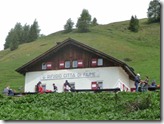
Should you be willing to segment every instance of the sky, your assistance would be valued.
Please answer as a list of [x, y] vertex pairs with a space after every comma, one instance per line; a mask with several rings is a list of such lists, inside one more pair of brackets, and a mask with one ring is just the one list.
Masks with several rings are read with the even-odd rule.
[[138, 19], [147, 18], [147, 10], [149, 6], [149, 2], [153, 0], [0, 0], [0, 50], [4, 49], [5, 40], [7, 36], [9, 31], [13, 28], [17, 22], [19, 22], [23, 25], [26, 24], [31, 25], [34, 21], [36, 19], [41, 30], [41, 34], [47, 35], [64, 29], [64, 26], [69, 18], [76, 24], [77, 20], [82, 12], [83, 9], [87, 9], [92, 17], [93, 20], [94, 16], [96, 18], [98, 23], [101, 24], [108, 24], [113, 22], [117, 22], [121, 21], [130, 20], [132, 15], [136, 15]]

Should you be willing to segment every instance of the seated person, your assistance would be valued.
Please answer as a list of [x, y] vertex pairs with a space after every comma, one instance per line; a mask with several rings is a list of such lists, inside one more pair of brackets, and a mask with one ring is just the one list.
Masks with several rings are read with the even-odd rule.
[[13, 90], [11, 89], [9, 89], [9, 93], [8, 94], [9, 96], [13, 96], [14, 94]]
[[67, 92], [71, 90], [71, 86], [67, 80], [66, 81], [64, 84], [64, 92]]
[[3, 91], [3, 92], [5, 95], [9, 95], [9, 89], [10, 89], [8, 85]]
[[43, 93], [44, 91], [43, 92], [43, 88], [40, 81], [39, 83], [38, 81], [37, 88], [37, 92], [39, 93]]
[[144, 83], [145, 83], [143, 88], [145, 89], [142, 91], [145, 91], [143, 92], [148, 91], [148, 85], [149, 87], [148, 82], [144, 81]]
[[139, 87], [141, 88], [139, 88], [142, 93], [145, 89], [144, 90], [145, 86], [144, 88], [145, 82], [143, 81], [142, 80]]
[[153, 80], [150, 86], [152, 87], [156, 87], [157, 86], [154, 80]]
[[54, 93], [55, 92], [58, 90], [56, 85], [55, 84], [54, 82], [53, 84]]

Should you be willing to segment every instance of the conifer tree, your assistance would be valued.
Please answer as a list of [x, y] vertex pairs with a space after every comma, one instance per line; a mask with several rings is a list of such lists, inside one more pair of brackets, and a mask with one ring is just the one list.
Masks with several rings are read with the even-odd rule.
[[11, 46], [9, 46], [11, 51], [12, 51], [18, 48], [19, 42], [19, 37], [18, 33], [14, 30], [11, 30], [10, 34], [11, 32], [10, 36], [11, 40], [9, 45]]
[[161, 6], [159, 0], [154, 0], [149, 3], [148, 13], [147, 11], [148, 17], [148, 22], [151, 23], [156, 22], [160, 22], [160, 16]]
[[37, 39], [39, 36], [40, 28], [39, 30], [38, 22], [36, 20], [36, 18], [30, 28], [29, 35], [29, 42], [31, 42]]
[[[17, 37], [17, 40], [18, 44], [22, 44], [23, 42], [22, 41], [23, 37], [22, 33], [23, 35], [23, 28], [21, 24], [22, 23], [16, 23], [15, 27], [14, 28], [14, 33]], [[14, 38], [14, 37], [13, 36], [13, 38]]]
[[30, 41], [29, 36], [30, 26], [26, 24], [23, 26], [22, 39], [22, 43], [26, 43]]
[[139, 21], [136, 16], [134, 17], [135, 16], [131, 16], [131, 19], [129, 24], [129, 28], [127, 28], [133, 32], [138, 32], [139, 28]]
[[6, 38], [6, 41], [4, 45], [4, 49], [10, 48], [10, 50], [14, 50], [18, 48], [18, 46], [21, 42], [22, 38], [22, 27], [21, 23], [16, 23], [15, 28], [14, 26], [14, 30], [13, 27], [9, 32]]
[[6, 41], [4, 45], [4, 49], [6, 49], [10, 47], [10, 44], [12, 39], [12, 35], [13, 29], [11, 29], [8, 33], [8, 34], [5, 40]]
[[94, 17], [91, 23], [91, 26], [95, 26], [98, 25], [96, 17], [95, 19]]
[[18, 49], [18, 45], [21, 44], [34, 41], [35, 40], [39, 37], [40, 33], [39, 35], [40, 30], [39, 29], [38, 22], [35, 20], [31, 26], [30, 26], [26, 24], [23, 26], [22, 27], [21, 23], [16, 23], [15, 27], [13, 28], [9, 31], [7, 36], [5, 40], [6, 40], [5, 44], [4, 45], [4, 49], [10, 48], [12, 50], [16, 49], [17, 47]]
[[71, 32], [73, 28], [74, 22], [70, 19], [72, 18], [69, 18], [64, 26], [64, 29], [66, 33]]
[[89, 10], [84, 9], [83, 10], [80, 17], [79, 17], [77, 22], [76, 25], [76, 26], [78, 30], [78, 32], [88, 32], [89, 30], [89, 26], [91, 23], [91, 16], [88, 11]]

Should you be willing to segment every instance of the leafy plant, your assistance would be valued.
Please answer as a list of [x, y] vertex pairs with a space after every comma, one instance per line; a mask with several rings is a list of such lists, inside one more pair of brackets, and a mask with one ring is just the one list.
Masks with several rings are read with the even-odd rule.
[[[120, 92], [116, 95], [116, 94], [105, 92], [100, 93], [56, 93], [42, 94], [28, 95], [20, 97], [3, 97], [0, 101], [0, 119], [3, 120], [135, 120], [160, 120], [160, 97], [159, 92], [136, 93]], [[117, 100], [117, 105], [116, 102], [116, 98]], [[149, 105], [146, 104], [149, 103]]]

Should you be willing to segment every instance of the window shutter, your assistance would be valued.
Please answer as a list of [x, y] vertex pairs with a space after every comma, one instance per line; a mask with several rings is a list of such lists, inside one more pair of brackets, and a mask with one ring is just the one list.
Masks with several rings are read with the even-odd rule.
[[97, 65], [97, 59], [92, 59], [91, 67], [92, 65], [92, 67], [96, 67]]
[[52, 69], [52, 62], [47, 62], [46, 65], [46, 69]]
[[78, 67], [84, 67], [84, 65], [83, 60], [78, 60]]
[[64, 65], [64, 61], [60, 61], [59, 63], [59, 67], [60, 69], [64, 69], [65, 63]]
[[97, 88], [97, 82], [91, 82], [91, 88], [92, 90], [96, 90]]

